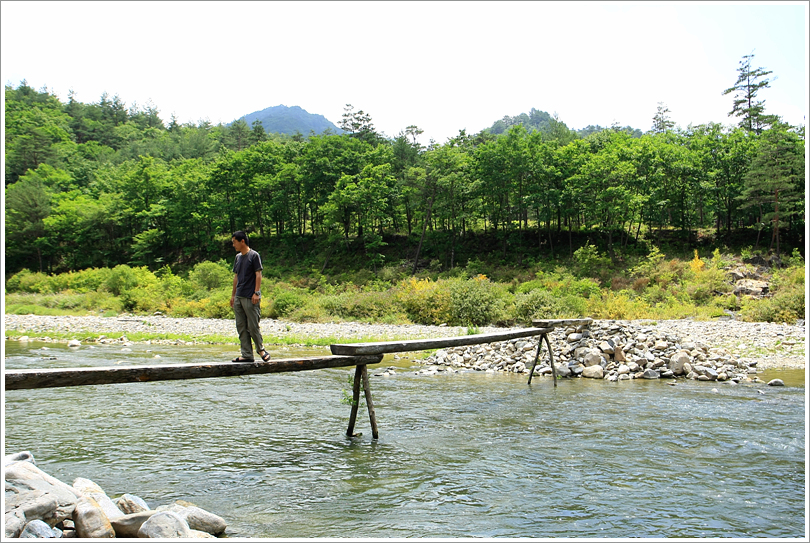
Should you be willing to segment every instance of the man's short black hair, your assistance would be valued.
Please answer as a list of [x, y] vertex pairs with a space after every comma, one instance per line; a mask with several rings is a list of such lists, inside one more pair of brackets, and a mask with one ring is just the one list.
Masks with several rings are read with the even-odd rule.
[[232, 238], [236, 239], [238, 241], [243, 241], [248, 245], [249, 245], [248, 238], [247, 234], [243, 231], [237, 231], [233, 233]]

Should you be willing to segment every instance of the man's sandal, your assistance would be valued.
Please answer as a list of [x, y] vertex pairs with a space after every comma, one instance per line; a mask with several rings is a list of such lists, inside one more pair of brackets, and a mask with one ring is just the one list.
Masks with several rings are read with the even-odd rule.
[[233, 358], [231, 362], [237, 363], [240, 362], [252, 362], [255, 360], [253, 359], [248, 359], [240, 357]]
[[267, 351], [266, 350], [262, 352], [265, 353], [260, 355], [260, 356], [262, 360], [266, 362], [270, 361], [271, 357]]

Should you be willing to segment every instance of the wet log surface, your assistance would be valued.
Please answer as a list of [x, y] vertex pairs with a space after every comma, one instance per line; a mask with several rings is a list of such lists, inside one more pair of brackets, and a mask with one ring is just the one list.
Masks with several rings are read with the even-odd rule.
[[545, 327], [555, 328], [561, 326], [583, 325], [592, 323], [592, 318], [582, 318], [580, 319], [536, 319], [532, 320], [532, 325], [535, 327], [547, 328]]
[[527, 328], [501, 333], [493, 333], [451, 337], [416, 340], [392, 341], [363, 343], [337, 344], [330, 345], [331, 352], [335, 355], [366, 355], [416, 351], [496, 342], [525, 337], [531, 337], [550, 332], [554, 328]]
[[5, 390], [11, 390], [109, 384], [223, 377], [312, 370], [330, 368], [374, 364], [381, 362], [382, 355], [373, 356], [329, 356], [292, 359], [278, 359], [269, 361], [200, 363], [126, 366], [13, 370], [5, 370]]

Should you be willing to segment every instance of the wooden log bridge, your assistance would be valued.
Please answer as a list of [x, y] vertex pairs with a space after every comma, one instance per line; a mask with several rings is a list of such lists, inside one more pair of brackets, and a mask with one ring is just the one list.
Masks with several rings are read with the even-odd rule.
[[361, 383], [364, 391], [374, 440], [378, 438], [378, 431], [366, 365], [381, 363], [384, 354], [435, 349], [496, 342], [525, 337], [539, 336], [537, 352], [529, 375], [529, 385], [544, 342], [548, 348], [555, 388], [557, 384], [552, 351], [547, 334], [559, 326], [590, 324], [592, 318], [582, 319], [532, 320], [533, 327], [514, 331], [430, 339], [346, 344], [334, 344], [329, 347], [333, 356], [311, 357], [292, 359], [277, 359], [268, 361], [174, 364], [16, 370], [4, 370], [5, 390], [14, 390], [127, 383], [185, 379], [228, 377], [270, 373], [291, 372], [351, 366], [356, 366], [353, 384], [353, 399], [347, 436], [353, 437], [357, 413], [359, 406]]

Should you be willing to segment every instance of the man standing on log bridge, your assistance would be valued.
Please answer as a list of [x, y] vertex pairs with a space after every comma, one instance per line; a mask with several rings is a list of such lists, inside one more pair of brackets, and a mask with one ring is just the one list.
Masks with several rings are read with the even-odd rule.
[[252, 362], [254, 359], [252, 354], [251, 337], [255, 345], [256, 351], [261, 357], [263, 361], [268, 361], [270, 356], [263, 347], [263, 340], [259, 325], [260, 313], [262, 266], [260, 255], [254, 250], [250, 249], [246, 232], [238, 231], [232, 235], [232, 243], [237, 253], [233, 270], [235, 274], [230, 304], [234, 311], [237, 330], [239, 336], [241, 349], [241, 356], [234, 358], [231, 362]]

